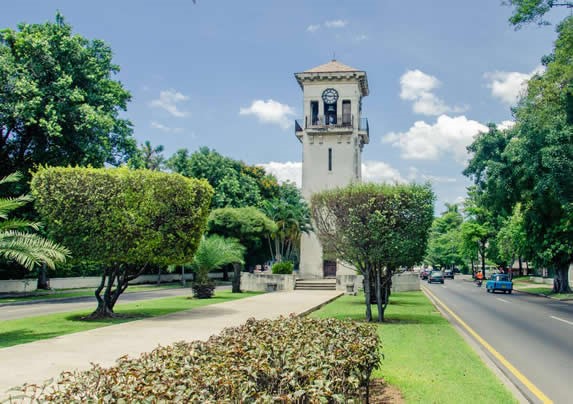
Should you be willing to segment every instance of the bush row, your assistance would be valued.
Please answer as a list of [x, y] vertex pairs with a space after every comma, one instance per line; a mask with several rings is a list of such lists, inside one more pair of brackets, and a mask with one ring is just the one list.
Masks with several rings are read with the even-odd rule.
[[292, 316], [275, 320], [248, 320], [243, 326], [226, 329], [218, 336], [211, 337], [208, 341], [180, 342], [170, 346], [162, 347], [133, 359], [120, 358], [116, 366], [106, 369], [94, 365], [89, 371], [62, 373], [58, 383], [43, 390], [43, 385], [22, 387], [27, 398], [41, 402], [199, 402], [203, 403], [224, 402], [346, 402], [350, 399], [364, 400], [371, 373], [379, 365], [379, 338], [374, 326], [332, 319], [311, 319]]

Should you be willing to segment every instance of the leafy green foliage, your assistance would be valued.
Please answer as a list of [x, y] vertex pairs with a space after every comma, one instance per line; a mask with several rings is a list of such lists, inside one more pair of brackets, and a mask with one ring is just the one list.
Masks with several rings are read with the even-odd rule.
[[235, 239], [229, 239], [216, 235], [203, 237], [192, 261], [192, 266], [195, 272], [197, 283], [209, 283], [208, 273], [213, 270], [218, 269], [225, 265], [235, 263], [244, 263], [243, 259], [245, 248]]
[[312, 196], [312, 215], [324, 250], [328, 253], [332, 252], [337, 258], [354, 266], [365, 278], [366, 319], [371, 322], [371, 285], [375, 286], [376, 300], [378, 304], [378, 321], [383, 321], [384, 311], [388, 301], [392, 276], [400, 266], [411, 266], [421, 261], [425, 253], [430, 228], [433, 218], [434, 195], [429, 185], [354, 184], [346, 187], [320, 192]]
[[212, 208], [235, 207], [260, 206], [263, 200], [275, 196], [278, 192], [278, 182], [272, 175], [266, 174], [263, 168], [254, 166], [249, 166], [242, 162], [221, 155], [215, 151], [203, 146], [196, 152], [190, 155], [187, 149], [180, 149], [167, 161], [166, 166], [170, 169], [185, 176], [206, 179], [216, 191], [212, 201]]
[[149, 141], [145, 141], [136, 151], [133, 156], [129, 160], [127, 165], [131, 168], [138, 169], [161, 170], [165, 163], [165, 159], [162, 153], [164, 149], [164, 145], [160, 145], [153, 147]]
[[[129, 280], [135, 278], [147, 264], [166, 265], [191, 262], [205, 228], [212, 189], [205, 181], [185, 178], [179, 175], [146, 170], [77, 168], [45, 168], [35, 173], [31, 184], [38, 211], [48, 224], [47, 229], [53, 238], [66, 244], [72, 251], [76, 260], [101, 263], [105, 265], [101, 284], [96, 293], [100, 307], [105, 307], [111, 313], [116, 300], [127, 287]], [[99, 292], [105, 287], [104, 301], [99, 301]], [[117, 288], [112, 292], [112, 287], [117, 279]]]
[[425, 262], [435, 267], [446, 268], [452, 268], [457, 265], [461, 265], [463, 261], [461, 253], [461, 226], [463, 218], [456, 204], [451, 205], [446, 204], [447, 211], [443, 212], [441, 217], [434, 219], [431, 230], [425, 260]]
[[310, 232], [312, 230], [310, 210], [306, 201], [302, 196], [298, 188], [293, 183], [285, 183], [280, 186], [278, 196], [269, 200], [263, 202], [263, 212], [276, 223], [276, 231], [267, 236], [271, 254], [276, 261], [287, 260], [298, 262], [300, 253], [300, 239], [302, 234]]
[[72, 402], [108, 401], [119, 402], [256, 402], [346, 402], [350, 400], [364, 400], [367, 386], [372, 372], [380, 363], [380, 341], [375, 328], [369, 325], [331, 319], [312, 319], [305, 317], [291, 317], [274, 320], [249, 320], [243, 326], [227, 329], [207, 341], [181, 342], [165, 347], [160, 347], [135, 359], [124, 357], [119, 359], [116, 366], [106, 369], [95, 365], [88, 371], [63, 373], [58, 384], [42, 390], [42, 386], [21, 387], [25, 394], [31, 401]]
[[507, 0], [503, 3], [514, 7], [514, 11], [512, 15], [509, 19], [510, 23], [518, 28], [519, 28], [528, 23], [534, 22], [540, 25], [548, 25], [549, 23], [543, 19], [544, 15], [554, 7], [562, 7], [573, 8], [573, 2], [565, 0]]
[[[68, 249], [45, 238], [32, 232], [39, 230], [41, 224], [22, 219], [14, 218], [10, 218], [10, 214], [16, 209], [25, 205], [32, 201], [31, 195], [23, 195], [13, 198], [0, 198], [0, 258], [14, 261], [31, 271], [37, 264], [44, 264], [53, 269], [58, 263], [64, 263], [70, 253]], [[22, 174], [15, 173], [0, 179], [0, 185], [17, 182], [22, 179]]]
[[109, 46], [100, 40], [89, 40], [72, 32], [72, 27], [66, 23], [61, 15], [57, 14], [55, 23], [35, 24], [20, 24], [17, 31], [6, 29], [0, 31], [0, 176], [17, 170], [27, 174], [35, 165], [42, 164], [55, 166], [68, 165], [90, 165], [101, 168], [105, 163], [116, 165], [126, 160], [136, 148], [130, 122], [119, 117], [120, 111], [126, 110], [127, 103], [131, 97], [119, 81], [112, 80], [112, 76], [119, 71], [119, 67], [112, 63], [112, 52]]
[[281, 261], [283, 262], [278, 262], [273, 264], [271, 270], [273, 274], [292, 274], [294, 267], [293, 263], [289, 261]]
[[266, 261], [268, 258], [268, 252], [264, 242], [267, 236], [277, 231], [277, 225], [268, 217], [258, 209], [254, 207], [232, 208], [225, 208], [215, 209], [210, 213], [207, 225], [207, 230], [209, 234], [217, 234], [223, 236], [237, 239], [246, 249], [246, 260], [247, 264], [254, 264]]

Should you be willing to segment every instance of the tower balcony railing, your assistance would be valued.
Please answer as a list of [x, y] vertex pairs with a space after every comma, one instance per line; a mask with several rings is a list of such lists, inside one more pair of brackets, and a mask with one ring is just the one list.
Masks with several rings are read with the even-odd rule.
[[295, 120], [295, 133], [297, 134], [305, 130], [312, 130], [321, 131], [335, 129], [340, 129], [351, 130], [356, 129], [361, 132], [366, 132], [367, 137], [369, 134], [368, 118], [362, 118], [355, 120], [353, 115], [349, 114], [343, 114], [341, 115], [327, 115], [307, 116], [303, 119]]

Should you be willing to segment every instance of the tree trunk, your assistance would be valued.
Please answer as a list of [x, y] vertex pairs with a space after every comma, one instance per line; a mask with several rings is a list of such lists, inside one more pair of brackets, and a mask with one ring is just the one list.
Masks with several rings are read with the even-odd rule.
[[363, 271], [364, 277], [364, 291], [365, 295], [366, 313], [366, 321], [370, 322], [372, 321], [371, 302], [370, 303], [371, 295], [370, 291], [371, 289], [370, 270], [371, 269], [367, 268]]
[[568, 275], [570, 263], [564, 265], [555, 267], [555, 273], [553, 287], [553, 293], [573, 293], [569, 285], [569, 277]]
[[519, 264], [519, 276], [523, 276], [524, 275], [523, 270], [523, 266], [521, 254], [518, 258]]
[[240, 285], [241, 277], [241, 264], [235, 263], [233, 264], [234, 274], [234, 275], [232, 283], [232, 293], [241, 293]]
[[47, 272], [46, 264], [42, 264], [42, 265], [38, 270], [37, 289], [45, 290], [49, 290], [50, 288]]
[[378, 322], [382, 322], [384, 313], [383, 306], [382, 295], [381, 274], [382, 268], [375, 269], [375, 282], [376, 293], [377, 307], [378, 313], [377, 320]]
[[160, 286], [161, 282], [161, 266], [158, 266], [157, 279], [157, 286]]
[[229, 281], [228, 269], [228, 265], [224, 265], [223, 268], [223, 281]]
[[182, 265], [181, 268], [181, 284], [184, 288], [186, 286], [185, 275], [185, 265]]

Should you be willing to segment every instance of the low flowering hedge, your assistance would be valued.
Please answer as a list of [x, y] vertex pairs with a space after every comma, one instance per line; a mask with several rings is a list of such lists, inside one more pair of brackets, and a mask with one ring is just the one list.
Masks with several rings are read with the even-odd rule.
[[57, 383], [50, 385], [25, 385], [19, 389], [29, 401], [66, 403], [75, 402], [199, 402], [203, 403], [236, 402], [345, 402], [349, 400], [365, 401], [370, 374], [380, 363], [380, 342], [375, 328], [371, 325], [333, 319], [314, 319], [292, 316], [271, 320], [248, 320], [243, 326], [227, 329], [206, 341], [180, 342], [170, 346], [160, 347], [137, 358], [121, 357], [115, 366], [106, 369], [95, 365], [89, 371], [63, 372]]

